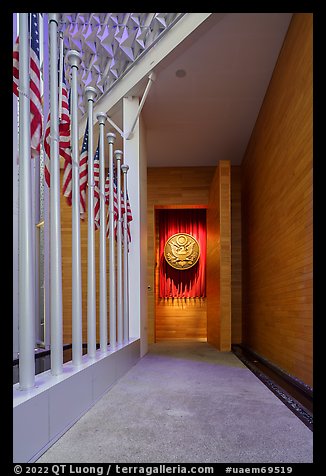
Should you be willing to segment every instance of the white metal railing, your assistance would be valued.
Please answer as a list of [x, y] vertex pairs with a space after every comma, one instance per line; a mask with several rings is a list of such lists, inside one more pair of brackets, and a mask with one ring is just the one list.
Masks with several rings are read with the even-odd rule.
[[[109, 199], [107, 204], [106, 190], [104, 133], [107, 117], [106, 113], [98, 113], [96, 117], [99, 125], [100, 191], [100, 255], [99, 259], [100, 315], [100, 354], [129, 342], [129, 290], [128, 261], [127, 174], [129, 167], [121, 163], [123, 155], [121, 150], [114, 150], [115, 135], [112, 131], [106, 134], [109, 147]], [[30, 149], [29, 55], [28, 14], [22, 13], [19, 17], [19, 69], [19, 159], [20, 169], [19, 192], [19, 387], [23, 391], [35, 386], [35, 301], [32, 259], [32, 207]], [[58, 62], [58, 14], [51, 12], [48, 16], [50, 70], [49, 74], [50, 92], [50, 174], [51, 178], [50, 195], [50, 317], [47, 322], [51, 329], [51, 372], [55, 377], [63, 373], [63, 313], [61, 236], [59, 130], [59, 105]], [[70, 50], [66, 56], [71, 71], [71, 139], [72, 163], [72, 367], [79, 367], [82, 362], [82, 305], [80, 199], [80, 156], [78, 134], [78, 92], [77, 75], [81, 58], [78, 51]], [[88, 193], [87, 316], [87, 354], [90, 359], [96, 359], [96, 277], [95, 254], [94, 201], [95, 182], [93, 154], [93, 107], [97, 93], [94, 87], [88, 86], [84, 92], [88, 106]], [[108, 346], [107, 285], [106, 279], [107, 269], [106, 247], [107, 234], [106, 208], [108, 209], [109, 225], [109, 278], [110, 302], [109, 315], [110, 333]], [[133, 124], [135, 125], [152, 81], [152, 76]], [[114, 188], [114, 167], [116, 171], [116, 198]], [[133, 133], [121, 133], [129, 140]], [[62, 40], [59, 44], [62, 53]]]

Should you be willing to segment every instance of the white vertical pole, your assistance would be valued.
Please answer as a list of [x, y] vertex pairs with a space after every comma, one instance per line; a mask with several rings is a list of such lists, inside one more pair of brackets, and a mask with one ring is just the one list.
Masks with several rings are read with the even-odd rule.
[[110, 291], [110, 346], [113, 350], [116, 346], [116, 296], [115, 273], [115, 247], [114, 240], [115, 242], [114, 231], [114, 197], [113, 174], [113, 146], [116, 136], [114, 133], [110, 132], [107, 135], [109, 146], [109, 174], [110, 178], [109, 201], [109, 269]]
[[37, 217], [37, 206], [39, 202], [39, 192], [37, 176], [37, 171], [39, 163], [39, 156], [34, 156], [34, 159], [30, 161], [31, 167], [31, 185], [32, 207], [32, 225], [33, 259], [33, 271], [34, 289], [35, 311], [35, 348], [40, 343], [39, 322], [38, 295], [38, 230], [36, 225], [39, 221]]
[[124, 233], [123, 236], [124, 245], [123, 250], [123, 269], [124, 267], [123, 275], [124, 279], [123, 280], [124, 287], [123, 285], [124, 306], [123, 323], [124, 344], [129, 342], [129, 288], [128, 255], [128, 233], [127, 210], [127, 173], [129, 169], [128, 165], [123, 164], [121, 167], [122, 172], [124, 176], [124, 181], [123, 179], [124, 187], [123, 192], [124, 194], [125, 212], [123, 220]]
[[96, 90], [91, 86], [85, 87], [85, 95], [88, 102], [88, 187], [88, 276], [87, 309], [87, 349], [89, 358], [95, 358], [96, 354], [96, 286], [95, 263], [95, 246], [94, 211], [94, 172], [93, 149], [93, 104], [97, 94]]
[[34, 254], [35, 252], [34, 264], [35, 308], [35, 321], [36, 339], [36, 343], [43, 345], [44, 343], [44, 339], [43, 330], [41, 325], [40, 306], [40, 235], [40, 231], [41, 231], [39, 223], [40, 221], [40, 158], [41, 153], [39, 156], [35, 157], [34, 182], [34, 197], [35, 201], [34, 206], [34, 214], [35, 212], [34, 221]]
[[116, 150], [114, 153], [116, 160], [117, 182], [117, 191], [118, 209], [117, 232], [117, 318], [118, 326], [117, 341], [120, 346], [123, 342], [123, 304], [122, 271], [122, 232], [121, 225], [122, 227], [121, 205], [121, 160], [123, 153], [121, 150]]
[[59, 150], [58, 96], [58, 62], [57, 39], [58, 13], [50, 13], [49, 18], [50, 65], [50, 109], [51, 113], [50, 132], [50, 153], [51, 151], [50, 170], [51, 183], [50, 192], [50, 295], [51, 329], [51, 371], [53, 375], [58, 375], [62, 373], [63, 355], [62, 306], [62, 272], [61, 249], [61, 232], [60, 209], [60, 173]]
[[[19, 348], [19, 291], [18, 287], [19, 277], [19, 266], [18, 262], [19, 252], [19, 246], [18, 242], [19, 238], [19, 226], [18, 222], [19, 218], [19, 182], [18, 145], [18, 122], [19, 118], [18, 109], [18, 99], [15, 94], [12, 95], [13, 101], [13, 178], [12, 184], [13, 198], [13, 277], [12, 275], [13, 283], [13, 359], [18, 358]], [[17, 33], [18, 13], [13, 13], [13, 44], [17, 38]]]
[[63, 73], [63, 33], [64, 32], [60, 31], [59, 36], [59, 87], [59, 118], [61, 121], [62, 113], [62, 93]]
[[[51, 346], [51, 332], [50, 289], [50, 189], [45, 185], [44, 176], [44, 149], [42, 146], [42, 183], [43, 189], [42, 218], [44, 221], [44, 225], [42, 234], [43, 242], [43, 258], [44, 262], [43, 281], [43, 316], [45, 340], [45, 348], [48, 350]], [[49, 92], [49, 54], [44, 54], [43, 58], [44, 90], [44, 117], [48, 117], [50, 93]], [[44, 13], [44, 19], [43, 26], [44, 30], [43, 35], [44, 47], [43, 45], [44, 51], [49, 52], [49, 14]]]
[[100, 349], [102, 353], [107, 351], [108, 338], [107, 335], [107, 303], [106, 256], [106, 228], [105, 199], [105, 172], [104, 149], [104, 134], [105, 122], [107, 118], [105, 112], [101, 112], [96, 115], [99, 125], [99, 155], [100, 175], [99, 179], [100, 189], [100, 264]]
[[32, 259], [33, 255], [32, 242], [32, 212], [31, 179], [30, 109], [29, 78], [29, 50], [28, 27], [28, 13], [20, 13], [19, 18], [19, 62], [20, 66], [19, 77], [19, 179], [19, 385], [21, 390], [32, 388], [35, 383], [35, 365], [34, 354], [35, 332], [34, 312], [35, 310], [33, 276], [33, 266]]
[[72, 156], [72, 363], [77, 366], [81, 364], [82, 360], [82, 292], [81, 269], [81, 249], [80, 226], [80, 194], [79, 171], [79, 157], [78, 134], [78, 114], [77, 103], [78, 99], [77, 84], [77, 73], [78, 67], [81, 61], [81, 56], [79, 52], [75, 50], [70, 50], [66, 56], [71, 66], [72, 81], [71, 84], [71, 134]]

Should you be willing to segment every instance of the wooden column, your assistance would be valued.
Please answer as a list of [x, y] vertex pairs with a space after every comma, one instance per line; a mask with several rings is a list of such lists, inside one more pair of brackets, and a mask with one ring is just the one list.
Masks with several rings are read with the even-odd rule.
[[231, 169], [229, 161], [224, 160], [220, 161], [213, 178], [210, 190], [209, 203], [207, 213], [207, 341], [221, 351], [231, 351], [231, 202]]
[[231, 202], [231, 185], [230, 187], [231, 174], [230, 161], [223, 160], [218, 163], [220, 171], [219, 176], [220, 226], [220, 341], [219, 349], [222, 351], [231, 351]]

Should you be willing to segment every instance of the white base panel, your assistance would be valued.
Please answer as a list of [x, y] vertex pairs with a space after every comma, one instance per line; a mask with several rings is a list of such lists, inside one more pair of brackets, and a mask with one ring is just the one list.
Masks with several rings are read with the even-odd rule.
[[35, 377], [35, 387], [29, 390], [20, 391], [18, 383], [13, 386], [13, 463], [19, 463], [34, 462], [51, 446], [84, 414], [109, 390], [112, 385], [130, 369], [140, 359], [140, 339], [135, 339], [124, 345], [118, 346], [112, 351], [108, 346], [108, 351], [104, 353], [97, 351], [96, 359], [90, 360], [87, 355], [83, 356], [82, 364], [77, 368], [70, 362], [63, 365], [63, 373], [59, 376], [52, 376], [51, 371], [47, 371]]

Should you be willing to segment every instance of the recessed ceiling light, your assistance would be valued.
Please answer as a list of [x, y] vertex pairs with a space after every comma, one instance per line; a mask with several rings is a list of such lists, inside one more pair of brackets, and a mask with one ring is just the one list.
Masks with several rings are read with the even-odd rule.
[[175, 74], [176, 74], [177, 77], [181, 78], [186, 76], [186, 71], [183, 69], [178, 69]]

